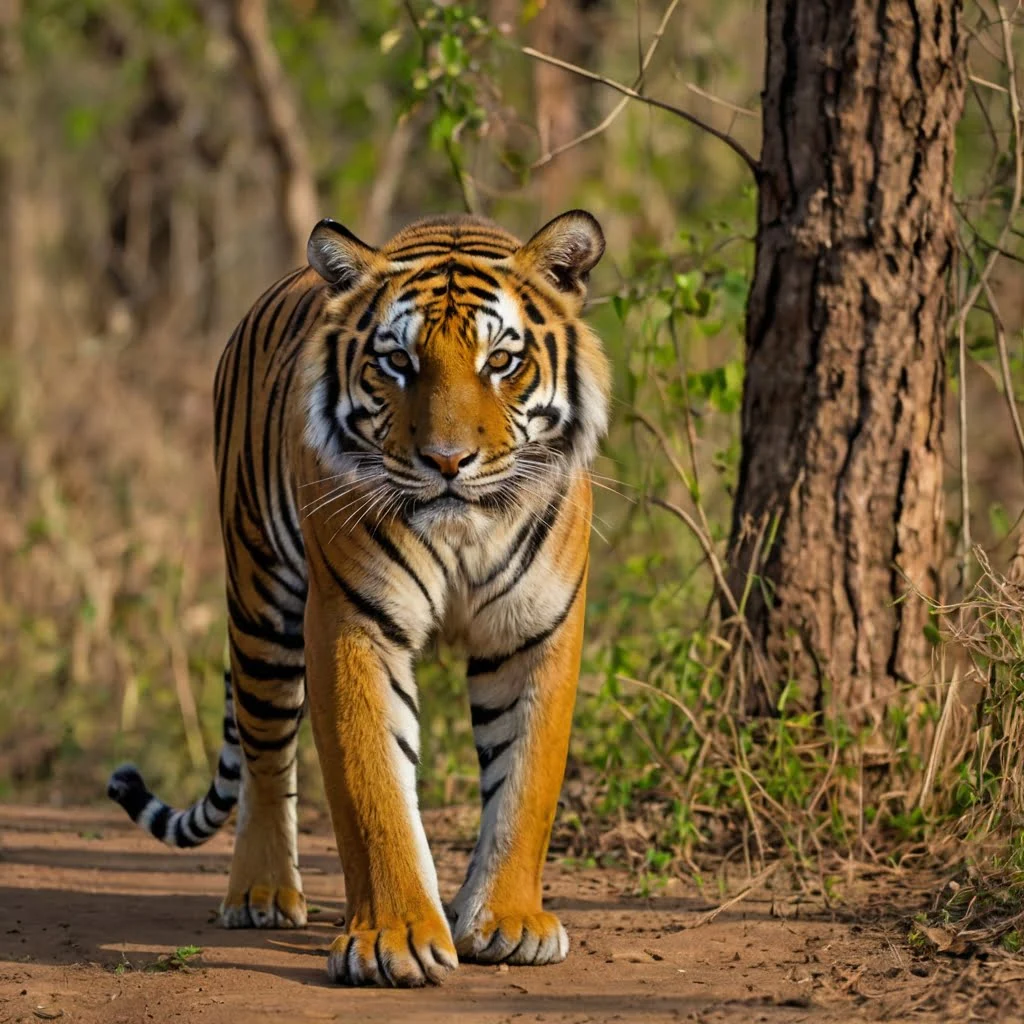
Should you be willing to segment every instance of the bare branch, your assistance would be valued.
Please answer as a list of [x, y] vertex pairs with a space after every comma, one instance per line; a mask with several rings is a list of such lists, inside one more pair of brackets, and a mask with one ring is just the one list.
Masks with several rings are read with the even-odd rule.
[[[959, 386], [958, 405], [961, 512], [962, 517], [958, 565], [959, 585], [962, 591], [966, 586], [968, 558], [972, 548], [971, 535], [968, 460], [968, 419], [966, 379], [966, 318], [961, 318], [958, 333], [958, 358]], [[959, 295], [959, 286], [962, 276], [961, 267], [958, 263], [957, 281]]]
[[[531, 165], [530, 170], [538, 170], [553, 161], [556, 157], [604, 132], [618, 117], [628, 104], [630, 97], [625, 95], [600, 123], [571, 140], [555, 148], [538, 159]], [[663, 36], [668, 23], [681, 0], [672, 0], [665, 12], [646, 51], [642, 57], [638, 74], [632, 88], [637, 89], [641, 87], [646, 71]]]
[[971, 82], [976, 84], [1001, 93], [1007, 94], [1009, 90], [1005, 87], [969, 73], [968, 77]]
[[1014, 178], [1012, 196], [1001, 231], [985, 262], [978, 279], [962, 304], [958, 318], [962, 326], [983, 291], [988, 291], [987, 286], [988, 279], [1012, 229], [1013, 223], [1020, 208], [1024, 186], [1024, 140], [1022, 134], [1020, 97], [1017, 90], [1015, 57], [1011, 21], [997, 1], [995, 5], [999, 17], [991, 20], [998, 22], [1001, 31], [1003, 46], [1003, 58], [1005, 62], [1008, 82], [1008, 100], [1012, 125]]
[[995, 334], [1004, 391], [1022, 460], [1024, 457], [1024, 432], [1017, 407], [1012, 380], [1006, 341], [1005, 327], [991, 286], [986, 278], [982, 282], [988, 302]]
[[698, 127], [721, 141], [736, 153], [750, 169], [756, 181], [760, 179], [760, 164], [743, 145], [726, 133], [719, 130], [699, 117], [669, 103], [643, 95], [628, 86], [570, 63], [540, 52], [530, 47], [523, 47], [521, 53], [533, 59], [542, 61], [571, 72], [583, 78], [609, 87], [629, 98], [668, 112]]
[[243, 61], [258, 108], [263, 118], [279, 176], [279, 201], [293, 256], [304, 262], [307, 237], [319, 215], [319, 205], [307, 142], [290, 88], [270, 38], [265, 0], [229, 0], [231, 30]]
[[755, 118], [758, 116], [758, 112], [736, 104], [715, 95], [691, 82], [686, 82], [685, 86], [688, 90], [712, 103], [723, 107], [729, 110], [735, 114]]

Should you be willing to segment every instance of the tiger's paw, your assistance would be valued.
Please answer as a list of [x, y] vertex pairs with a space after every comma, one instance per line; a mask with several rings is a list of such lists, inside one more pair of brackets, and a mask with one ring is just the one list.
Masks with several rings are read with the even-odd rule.
[[503, 962], [516, 965], [541, 965], [559, 963], [566, 958], [569, 948], [569, 939], [565, 929], [556, 915], [543, 911], [495, 915], [485, 910], [467, 927], [456, 927], [456, 947], [460, 958], [470, 962], [492, 964]]
[[443, 920], [437, 919], [366, 930], [358, 930], [339, 936], [331, 946], [328, 961], [328, 973], [330, 980], [343, 985], [372, 985], [398, 987], [420, 987], [428, 983], [439, 984], [459, 963], [448, 928]]
[[307, 905], [303, 894], [297, 887], [254, 885], [239, 894], [230, 891], [221, 904], [219, 922], [223, 928], [297, 928], [305, 926], [307, 919]]

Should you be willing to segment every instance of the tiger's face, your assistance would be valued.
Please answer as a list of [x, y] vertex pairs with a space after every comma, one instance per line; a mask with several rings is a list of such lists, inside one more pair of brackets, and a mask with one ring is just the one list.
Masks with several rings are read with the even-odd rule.
[[413, 525], [460, 522], [479, 525], [532, 496], [540, 498], [567, 473], [590, 464], [607, 424], [609, 366], [597, 339], [580, 319], [587, 276], [605, 249], [600, 227], [590, 215], [576, 210], [552, 221], [524, 246], [491, 223], [470, 217], [419, 222], [377, 251], [331, 222], [320, 223], [309, 241], [310, 262], [333, 288], [311, 367], [306, 440], [336, 472], [348, 470], [380, 488], [380, 508], [403, 512]]

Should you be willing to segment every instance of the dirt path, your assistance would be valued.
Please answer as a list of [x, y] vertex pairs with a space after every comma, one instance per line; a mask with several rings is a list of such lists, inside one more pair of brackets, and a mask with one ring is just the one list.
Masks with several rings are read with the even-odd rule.
[[[645, 900], [629, 896], [631, 881], [625, 874], [548, 865], [548, 905], [559, 910], [574, 942], [566, 963], [538, 969], [462, 966], [442, 988], [409, 992], [339, 989], [326, 982], [324, 952], [337, 931], [342, 883], [332, 839], [321, 833], [303, 835], [301, 846], [307, 897], [320, 910], [302, 932], [225, 932], [208, 923], [225, 884], [231, 836], [221, 835], [201, 850], [178, 854], [157, 845], [115, 813], [0, 807], [0, 1024], [46, 1020], [138, 1024], [184, 1021], [209, 1024], [270, 1019], [299, 1022], [342, 1020], [496, 1024], [508, 1021], [592, 1021], [819, 1022], [904, 1019], [876, 998], [865, 1001], [863, 981], [869, 978], [873, 995], [929, 982], [915, 975], [904, 951], [879, 929], [835, 920], [819, 912], [779, 919], [768, 902], [751, 897], [701, 927], [692, 927], [709, 906], [696, 894]], [[444, 893], [454, 891], [465, 865], [469, 836], [466, 818], [451, 812], [427, 817]], [[203, 948], [192, 970], [152, 970], [156, 958], [188, 944]]]

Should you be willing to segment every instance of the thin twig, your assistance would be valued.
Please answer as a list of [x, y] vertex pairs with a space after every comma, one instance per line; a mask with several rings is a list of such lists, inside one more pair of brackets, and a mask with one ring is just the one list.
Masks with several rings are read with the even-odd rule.
[[758, 112], [731, 102], [713, 94], [691, 82], [686, 82], [685, 86], [688, 90], [712, 103], [723, 107], [729, 110], [735, 114], [755, 118], [758, 116]]
[[968, 74], [968, 79], [973, 83], [1004, 94], [1008, 93], [1008, 89], [1005, 87], [972, 74]]
[[1003, 249], [1019, 209], [1024, 191], [1024, 138], [1022, 138], [1021, 105], [1016, 83], [1016, 68], [1011, 21], [997, 1], [998, 21], [1001, 30], [1008, 85], [1008, 98], [1013, 134], [1013, 153], [1014, 175], [1012, 196], [1001, 231], [993, 248], [986, 260], [978, 280], [963, 303], [959, 312], [959, 320], [963, 322], [981, 294], [986, 289], [987, 281], [999, 256], [999, 250]]
[[988, 280], [984, 278], [982, 282], [989, 305], [995, 334], [1004, 391], [1022, 460], [1024, 457], [1024, 434], [1016, 402], [1012, 380], [1006, 341], [1005, 327], [992, 290]]
[[954, 666], [950, 684], [936, 730], [921, 790], [916, 805], [923, 810], [927, 809], [938, 768], [940, 755], [944, 745], [952, 715], [952, 710], [960, 689], [960, 673], [959, 666]]
[[[630, 97], [624, 96], [599, 124], [552, 150], [538, 159], [531, 165], [530, 170], [537, 170], [543, 167], [565, 152], [595, 137], [608, 129], [626, 107]], [[663, 36], [668, 23], [681, 0], [672, 0], [665, 12], [646, 51], [642, 57], [638, 74], [633, 84], [633, 89], [638, 89], [642, 86], [645, 73]]]
[[760, 164], [743, 145], [726, 133], [719, 130], [699, 117], [669, 103], [643, 95], [628, 86], [573, 64], [543, 53], [530, 47], [523, 47], [521, 52], [530, 58], [544, 62], [575, 74], [580, 77], [609, 87], [628, 97], [670, 113], [698, 127], [721, 141], [736, 153], [750, 169], [755, 179], [759, 181], [761, 171]]
[[[966, 317], [961, 317], [959, 322], [958, 341], [959, 394], [958, 398], [961, 515], [960, 549], [958, 555], [958, 567], [959, 585], [962, 592], [967, 584], [967, 573], [968, 557], [972, 547], [971, 538], [968, 462], [968, 427], [966, 381]], [[957, 273], [958, 293], [959, 298], [962, 269], [958, 263]]]
[[773, 875], [780, 865], [780, 861], [775, 861], [750, 880], [749, 884], [738, 893], [715, 908], [701, 915], [695, 922], [688, 926], [689, 929], [697, 928], [712, 922], [723, 912], [733, 907], [759, 888]]

